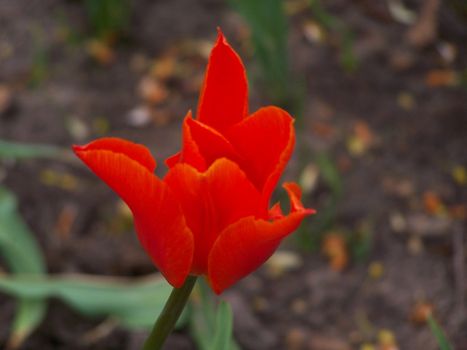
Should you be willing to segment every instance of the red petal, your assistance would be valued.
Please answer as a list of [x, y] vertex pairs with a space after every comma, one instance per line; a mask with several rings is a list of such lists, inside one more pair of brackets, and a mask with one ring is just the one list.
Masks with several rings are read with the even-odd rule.
[[189, 111], [186, 116], [183, 123], [182, 150], [178, 153], [166, 159], [166, 163], [170, 168], [174, 166], [178, 163], [187, 163], [191, 165], [197, 169], [201, 171], [205, 170], [207, 167], [205, 159], [201, 153], [197, 143], [194, 139], [190, 125], [190, 121], [193, 121], [191, 111]]
[[268, 215], [269, 219], [274, 220], [276, 220], [281, 218], [285, 215], [283, 213], [279, 202], [278, 202], [273, 205], [273, 207], [268, 211]]
[[207, 261], [210, 249], [221, 231], [227, 226], [245, 216], [263, 216], [267, 214], [262, 212], [259, 205], [261, 197], [259, 192], [249, 181], [237, 164], [227, 159], [223, 158], [214, 162], [212, 166], [203, 174], [187, 164], [179, 164], [172, 168], [164, 179], [178, 199], [182, 206], [188, 225], [193, 233], [195, 241], [195, 249], [192, 272], [198, 274], [207, 274]]
[[295, 136], [293, 126], [293, 118], [285, 111], [276, 107], [266, 107], [259, 110], [252, 115], [233, 127], [228, 133], [228, 138], [243, 159], [241, 165], [250, 179], [263, 193], [263, 200], [267, 206], [271, 195], [292, 153], [295, 142]]
[[165, 160], [165, 164], [166, 164], [168, 168], [171, 168], [177, 164], [180, 160], [181, 156], [181, 152], [177, 152], [177, 153], [169, 157]]
[[131, 142], [123, 139], [110, 137], [106, 138], [101, 138], [91, 142], [83, 146], [74, 145], [73, 150], [77, 153], [82, 151], [99, 150], [105, 150], [123, 154], [137, 162], [151, 172], [154, 172], [156, 166], [156, 162], [147, 148], [143, 145]]
[[247, 114], [248, 105], [247, 84], [245, 69], [240, 58], [227, 42], [220, 30], [219, 31], [217, 41], [211, 52], [203, 86], [200, 96], [198, 107], [197, 116], [198, 120], [222, 132], [243, 119]]
[[181, 287], [190, 270], [194, 247], [192, 234], [186, 224], [178, 202], [165, 184], [152, 173], [153, 167], [147, 156], [151, 154], [142, 146], [124, 140], [114, 139], [101, 139], [82, 147], [78, 146], [74, 147], [75, 153], [91, 170], [111, 187], [128, 205], [134, 214], [136, 230], [141, 243], [156, 265], [171, 284], [176, 287]]
[[[186, 121], [193, 139], [197, 146], [202, 156], [208, 165], [212, 164], [217, 159], [225, 157], [237, 162], [239, 158], [239, 156], [229, 141], [219, 132], [205, 124], [199, 122], [198, 120], [188, 119]], [[187, 156], [184, 160], [187, 162]]]
[[[282, 239], [297, 229], [302, 220], [308, 215], [314, 213], [314, 210], [305, 209], [301, 205], [292, 205], [292, 212], [288, 215], [272, 222], [252, 217], [243, 218], [226, 228], [221, 234], [214, 244], [209, 257], [208, 268], [208, 274], [209, 280], [214, 291], [218, 294], [258, 268], [261, 265], [271, 256], [278, 246]], [[288, 192], [291, 202], [297, 204], [301, 201], [293, 190], [293, 185], [287, 184], [285, 186]]]

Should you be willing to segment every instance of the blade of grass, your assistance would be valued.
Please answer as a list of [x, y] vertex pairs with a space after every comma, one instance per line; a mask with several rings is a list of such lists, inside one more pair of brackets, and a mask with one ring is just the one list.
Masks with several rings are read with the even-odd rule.
[[229, 305], [223, 301], [219, 305], [215, 305], [213, 294], [207, 284], [202, 280], [198, 280], [194, 293], [194, 297], [190, 305], [190, 309], [191, 313], [189, 325], [190, 332], [197, 346], [201, 350], [240, 350], [232, 337], [232, 314]]
[[428, 324], [432, 332], [435, 337], [440, 348], [440, 350], [452, 350], [454, 349], [446, 337], [445, 333], [437, 322], [431, 314], [428, 318]]
[[232, 337], [233, 319], [232, 311], [230, 306], [226, 301], [221, 301], [218, 306], [216, 318], [216, 328], [211, 349], [212, 350], [230, 350], [231, 348]]
[[21, 159], [44, 158], [58, 158], [62, 160], [66, 160], [71, 159], [71, 154], [69, 151], [55, 146], [39, 144], [29, 144], [14, 142], [6, 141], [0, 139], [0, 159]]
[[328, 30], [334, 30], [337, 32], [339, 39], [339, 61], [342, 67], [346, 72], [351, 73], [356, 71], [359, 63], [353, 49], [354, 43], [354, 34], [348, 27], [346, 24], [336, 17], [328, 13], [322, 4], [320, 0], [309, 0], [309, 5], [315, 19], [322, 27]]
[[[0, 253], [7, 264], [11, 272], [15, 274], [22, 273], [41, 275], [45, 273], [45, 266], [42, 254], [32, 234], [27, 226], [22, 219], [17, 211], [17, 201], [14, 195], [4, 187], [0, 187]], [[14, 320], [8, 345], [12, 348], [18, 347], [27, 337], [40, 323], [45, 316], [46, 308], [45, 302], [41, 300], [32, 300], [28, 298], [19, 298]]]
[[282, 0], [230, 0], [231, 4], [245, 19], [251, 29], [252, 35], [252, 39], [255, 51], [255, 57], [260, 65], [262, 72], [262, 79], [265, 86], [276, 103], [280, 105], [289, 104], [295, 87], [292, 88], [289, 72], [287, 44], [288, 29], [287, 22]]
[[88, 18], [93, 30], [93, 35], [102, 40], [110, 40], [115, 39], [115, 37], [123, 33], [129, 23], [130, 11], [130, 4], [129, 0], [85, 0], [84, 3]]

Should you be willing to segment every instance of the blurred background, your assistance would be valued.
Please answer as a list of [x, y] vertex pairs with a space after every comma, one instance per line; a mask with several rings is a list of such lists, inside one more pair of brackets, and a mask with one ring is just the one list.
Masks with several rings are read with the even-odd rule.
[[[388, 350], [401, 349], [467, 349], [466, 283], [467, 153], [467, 3], [463, 0], [141, 0], [0, 0], [0, 347], [14, 349], [138, 349], [169, 291], [140, 247], [133, 230], [131, 215], [121, 200], [69, 154], [70, 144], [81, 144], [101, 136], [118, 136], [148, 145], [159, 163], [158, 174], [166, 172], [162, 161], [180, 148], [180, 124], [188, 109], [195, 109], [208, 57], [219, 25], [246, 65], [250, 82], [250, 111], [267, 104], [281, 105], [296, 117], [298, 140], [293, 159], [284, 178], [298, 180], [304, 191], [304, 203], [318, 210], [259, 271], [248, 277], [220, 296], [232, 303], [234, 318], [232, 349]], [[200, 287], [178, 331], [170, 337], [167, 349], [208, 349], [216, 324], [216, 308], [205, 287]]]

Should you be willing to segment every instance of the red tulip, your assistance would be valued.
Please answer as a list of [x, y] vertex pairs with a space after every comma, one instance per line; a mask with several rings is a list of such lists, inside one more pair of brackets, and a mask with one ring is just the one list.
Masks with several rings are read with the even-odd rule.
[[293, 120], [288, 113], [278, 107], [265, 107], [248, 116], [247, 83], [244, 66], [219, 30], [218, 39], [211, 53], [195, 119], [188, 112], [183, 125], [183, 144], [181, 152], [167, 159], [168, 172], [162, 180], [153, 174], [157, 164], [146, 147], [118, 138], [102, 138], [83, 146], [74, 146], [75, 153], [128, 204], [133, 213], [139, 240], [158, 268], [173, 286], [180, 287], [189, 274], [206, 275], [215, 293], [219, 293], [256, 269], [269, 258], [284, 238], [296, 229], [306, 216], [315, 212], [311, 209], [305, 209], [300, 201], [300, 188], [294, 183], [283, 184], [291, 203], [290, 213], [284, 216], [278, 203], [269, 209], [271, 195], [291, 155], [295, 140]]

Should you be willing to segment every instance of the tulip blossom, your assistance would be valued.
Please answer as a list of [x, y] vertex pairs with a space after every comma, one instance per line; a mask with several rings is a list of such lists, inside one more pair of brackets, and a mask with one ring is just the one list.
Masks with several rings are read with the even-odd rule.
[[189, 274], [206, 276], [213, 290], [218, 294], [255, 270], [270, 257], [283, 239], [297, 228], [303, 219], [315, 211], [304, 208], [300, 200], [301, 193], [297, 184], [287, 182], [283, 186], [290, 200], [290, 212], [284, 215], [279, 204], [269, 207], [271, 196], [291, 155], [295, 140], [293, 120], [287, 112], [277, 107], [264, 107], [249, 116], [246, 72], [241, 60], [220, 32], [210, 56], [195, 119], [189, 111], [183, 123], [181, 152], [165, 160], [169, 170], [163, 179], [155, 175], [156, 162], [145, 146], [116, 138], [101, 138], [83, 146], [74, 146], [75, 153], [92, 171], [104, 181], [127, 203], [133, 214], [136, 229], [140, 242], [159, 270], [173, 287], [181, 287]]

